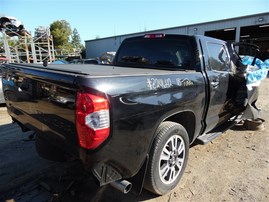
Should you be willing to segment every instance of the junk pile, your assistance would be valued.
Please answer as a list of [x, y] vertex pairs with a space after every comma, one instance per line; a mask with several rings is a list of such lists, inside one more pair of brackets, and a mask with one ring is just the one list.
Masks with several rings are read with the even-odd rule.
[[[243, 65], [247, 65], [246, 74], [246, 81], [248, 90], [248, 94], [251, 94], [252, 89], [259, 86], [262, 80], [266, 78], [268, 74], [269, 66], [269, 58], [264, 61], [263, 61], [257, 58], [250, 56], [243, 56], [241, 57]], [[249, 102], [245, 111], [245, 117], [249, 117], [248, 118], [244, 120], [244, 126], [246, 129], [253, 130], [264, 130], [264, 124], [263, 124], [265, 120], [262, 117], [261, 113], [261, 109], [258, 109], [255, 104], [257, 102], [253, 100], [249, 100]]]
[[260, 81], [266, 78], [268, 73], [269, 67], [269, 59], [267, 59], [264, 61], [261, 60], [257, 58], [256, 57], [254, 62], [253, 63], [254, 57], [250, 56], [242, 56], [242, 63], [247, 66], [246, 81], [247, 79], [247, 86], [250, 90], [253, 86], [258, 86], [260, 85]]

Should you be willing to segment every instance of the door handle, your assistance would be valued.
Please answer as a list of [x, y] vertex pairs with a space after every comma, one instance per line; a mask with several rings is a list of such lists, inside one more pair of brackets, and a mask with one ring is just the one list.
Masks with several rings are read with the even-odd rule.
[[211, 86], [214, 88], [217, 88], [219, 85], [219, 80], [217, 78], [216, 80], [212, 80], [211, 82]]

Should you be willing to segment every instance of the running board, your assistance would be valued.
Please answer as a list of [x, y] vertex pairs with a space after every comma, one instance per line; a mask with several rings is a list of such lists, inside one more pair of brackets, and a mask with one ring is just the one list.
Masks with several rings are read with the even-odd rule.
[[224, 132], [214, 132], [210, 133], [207, 133], [202, 135], [197, 138], [200, 142], [201, 141], [202, 144], [206, 144], [211, 141], [213, 140], [222, 134]]
[[232, 127], [237, 123], [239, 122], [236, 121], [231, 121], [227, 122], [225, 125], [219, 126], [221, 127], [216, 128], [208, 133], [206, 133], [202, 135], [197, 138], [202, 144], [206, 144], [211, 141], [213, 140], [225, 132]]

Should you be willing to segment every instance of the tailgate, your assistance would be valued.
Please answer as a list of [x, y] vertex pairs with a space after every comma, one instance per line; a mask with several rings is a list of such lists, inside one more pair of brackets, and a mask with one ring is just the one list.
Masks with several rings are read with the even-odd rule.
[[[9, 114], [17, 121], [21, 123], [28, 128], [37, 132], [42, 131], [42, 134], [51, 141], [56, 141], [56, 145], [65, 145], [64, 150], [68, 149], [74, 151], [67, 151], [73, 153], [76, 151], [77, 141], [75, 121], [75, 112], [76, 87], [74, 84], [77, 74], [75, 73], [51, 70], [23, 65], [18, 65], [10, 64], [3, 67], [3, 89]], [[64, 144], [58, 144], [60, 142], [64, 141]]]

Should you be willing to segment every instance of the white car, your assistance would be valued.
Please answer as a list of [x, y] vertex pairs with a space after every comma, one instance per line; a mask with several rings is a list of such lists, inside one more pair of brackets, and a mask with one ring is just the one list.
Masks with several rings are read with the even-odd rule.
[[6, 34], [10, 36], [14, 36], [18, 34], [21, 35], [23, 35], [25, 31], [25, 29], [23, 23], [15, 18], [16, 17], [6, 16], [0, 15], [0, 30], [1, 32], [4, 28], [6, 33]]

